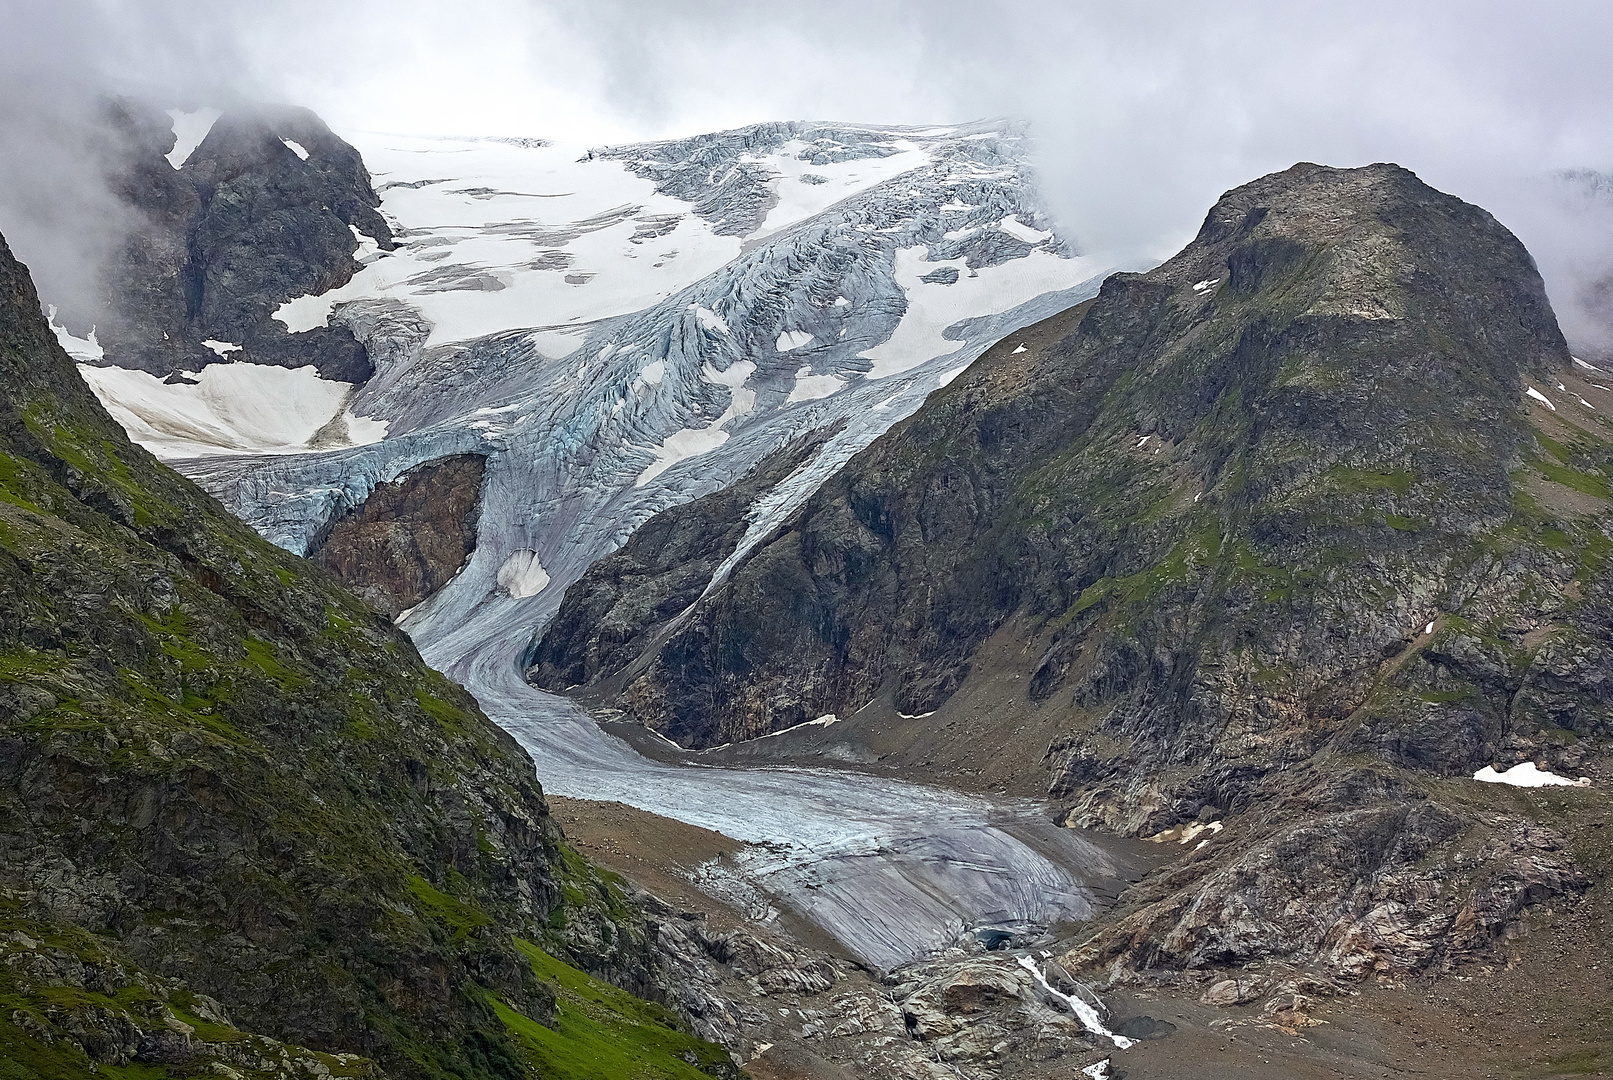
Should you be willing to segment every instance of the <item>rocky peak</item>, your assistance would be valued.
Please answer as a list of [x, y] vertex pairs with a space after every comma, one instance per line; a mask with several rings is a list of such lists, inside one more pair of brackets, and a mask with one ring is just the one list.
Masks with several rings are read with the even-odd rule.
[[[1211, 847], [1134, 896], [1126, 920], [1075, 957], [1080, 963], [1198, 967], [1273, 956], [1316, 961], [1320, 928], [1344, 920], [1330, 964], [1348, 974], [1454, 960], [1502, 930], [1528, 902], [1584, 883], [1551, 841], [1521, 862], [1467, 862], [1460, 874], [1430, 870], [1460, 844], [1501, 854], [1524, 824], [1428, 800], [1428, 774], [1465, 777], [1487, 762], [1531, 753], [1577, 773], [1613, 731], [1607, 467], [1613, 466], [1612, 395], [1575, 376], [1531, 256], [1494, 218], [1389, 164], [1342, 170], [1302, 164], [1227, 193], [1188, 248], [1152, 272], [1110, 276], [1095, 299], [1003, 341], [847, 466], [675, 621], [622, 627], [623, 604], [611, 612], [612, 643], [578, 639], [572, 611], [601, 606], [584, 578], [536, 649], [538, 679], [615, 657], [590, 692], [687, 745], [740, 741], [830, 713], [853, 718], [839, 736], [879, 745], [885, 763], [958, 759], [967, 775], [1040, 766], [1068, 822]], [[1359, 922], [1366, 896], [1387, 896], [1415, 929], [1392, 941], [1381, 916]], [[1416, 895], [1472, 896], [1465, 916]], [[642, 576], [633, 610], [659, 611]], [[626, 660], [613, 642], [649, 643]], [[1209, 913], [1251, 909], [1231, 926]]]
[[73, 325], [95, 325], [108, 362], [164, 375], [226, 361], [248, 361], [294, 367], [312, 363], [327, 377], [353, 382], [366, 380], [372, 370], [362, 347], [345, 328], [321, 328], [293, 338], [270, 314], [288, 299], [341, 286], [359, 269], [354, 257], [366, 237], [379, 250], [391, 250], [394, 242], [360, 155], [306, 108], [252, 105], [224, 113], [178, 169], [165, 160], [177, 138], [167, 117], [136, 101], [120, 100], [106, 106], [111, 181], [134, 221], [121, 252], [105, 270], [99, 310], [62, 312]]

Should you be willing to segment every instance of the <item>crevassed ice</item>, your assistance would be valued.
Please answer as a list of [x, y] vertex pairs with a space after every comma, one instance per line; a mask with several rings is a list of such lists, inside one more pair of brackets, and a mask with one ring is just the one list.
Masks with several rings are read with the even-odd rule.
[[655, 459], [636, 477], [635, 486], [642, 487], [677, 462], [708, 453], [723, 445], [730, 436], [725, 427], [730, 421], [750, 413], [755, 403], [755, 393], [744, 385], [757, 368], [753, 361], [737, 361], [721, 373], [708, 364], [702, 369], [706, 381], [730, 387], [732, 392], [729, 405], [721, 415], [705, 427], [684, 429], [674, 433], [652, 450]]

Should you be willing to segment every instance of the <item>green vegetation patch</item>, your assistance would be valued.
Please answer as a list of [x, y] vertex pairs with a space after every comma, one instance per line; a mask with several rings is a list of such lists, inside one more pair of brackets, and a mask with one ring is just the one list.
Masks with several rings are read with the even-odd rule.
[[1416, 474], [1407, 468], [1390, 471], [1381, 471], [1335, 466], [1327, 472], [1327, 479], [1335, 489], [1352, 494], [1361, 494], [1387, 490], [1398, 496], [1405, 496], [1417, 480]]
[[494, 921], [488, 914], [477, 907], [441, 891], [419, 875], [412, 875], [408, 878], [407, 887], [412, 897], [425, 914], [447, 927], [455, 941], [462, 941], [476, 930], [493, 925]]
[[1545, 460], [1537, 459], [1530, 463], [1549, 480], [1587, 495], [1602, 499], [1608, 499], [1610, 495], [1608, 482], [1605, 476], [1584, 472], [1563, 466], [1553, 464]]
[[561, 962], [531, 942], [517, 938], [514, 944], [530, 962], [535, 976], [554, 987], [558, 1013], [554, 1028], [544, 1026], [495, 999], [491, 1001], [500, 1019], [517, 1042], [533, 1075], [562, 1080], [706, 1080], [712, 1071], [733, 1072], [726, 1051], [681, 1030], [671, 1009], [639, 999]]

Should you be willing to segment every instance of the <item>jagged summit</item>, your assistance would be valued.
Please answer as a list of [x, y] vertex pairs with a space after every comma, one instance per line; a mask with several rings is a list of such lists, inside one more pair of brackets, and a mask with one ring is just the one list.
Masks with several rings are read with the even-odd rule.
[[[93, 310], [61, 310], [58, 317], [81, 333], [93, 326], [94, 342], [63, 333], [64, 343], [85, 363], [149, 372], [160, 378], [238, 360], [285, 367], [315, 366], [325, 378], [349, 382], [365, 380], [371, 371], [362, 349], [345, 330], [331, 330], [293, 340], [269, 315], [291, 296], [339, 287], [360, 268], [354, 253], [391, 249], [391, 235], [359, 153], [306, 108], [263, 105], [196, 114], [198, 125], [181, 123], [133, 100], [118, 100], [105, 107], [110, 181], [129, 211], [130, 232], [99, 283], [102, 302]], [[189, 146], [177, 145], [182, 128]]]

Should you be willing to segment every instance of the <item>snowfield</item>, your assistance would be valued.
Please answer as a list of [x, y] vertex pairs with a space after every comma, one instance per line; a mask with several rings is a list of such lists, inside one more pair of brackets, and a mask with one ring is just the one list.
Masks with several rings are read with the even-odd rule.
[[180, 373], [187, 381], [170, 383], [143, 371], [80, 364], [80, 373], [131, 437], [159, 457], [168, 460], [212, 454], [253, 455], [300, 453], [313, 449], [370, 444], [385, 437], [387, 421], [356, 417], [346, 407], [353, 390], [350, 384], [322, 379], [313, 366], [294, 369], [243, 363], [209, 365], [201, 371]]
[[1583, 777], [1574, 780], [1540, 769], [1532, 762], [1523, 762], [1503, 771], [1498, 771], [1492, 766], [1485, 766], [1473, 775], [1473, 779], [1483, 782], [1496, 783], [1525, 788], [1536, 788], [1552, 786], [1590, 786], [1590, 779]]

